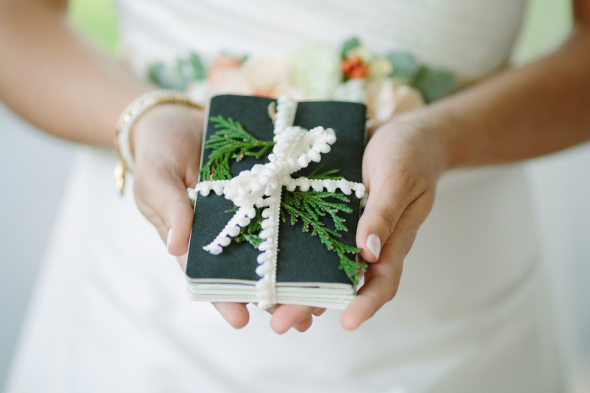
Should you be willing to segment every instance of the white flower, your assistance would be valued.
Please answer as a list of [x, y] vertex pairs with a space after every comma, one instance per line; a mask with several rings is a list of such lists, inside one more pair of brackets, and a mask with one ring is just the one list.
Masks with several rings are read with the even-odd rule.
[[366, 95], [365, 91], [366, 83], [366, 79], [357, 78], [348, 80], [348, 81], [337, 86], [332, 96], [332, 100], [340, 101], [357, 102], [364, 103], [366, 100]]
[[396, 83], [392, 78], [378, 78], [369, 83], [366, 90], [368, 112], [372, 120], [378, 123], [383, 123], [389, 120], [393, 115], [412, 110], [420, 107], [424, 105], [424, 99], [419, 91], [409, 86]]
[[362, 46], [357, 46], [347, 51], [346, 50], [345, 56], [348, 58], [354, 56], [356, 56], [360, 58], [364, 63], [368, 63], [372, 60], [373, 56], [371, 51], [367, 48], [366, 47], [361, 45]]
[[375, 78], [384, 77], [391, 75], [393, 71], [393, 67], [391, 62], [388, 58], [384, 57], [376, 57], [371, 60], [370, 65], [370, 74], [371, 78]]
[[315, 45], [311, 46], [303, 47], [292, 52], [289, 57], [289, 69], [292, 82], [305, 93], [308, 99], [315, 99], [322, 100], [329, 99], [342, 78], [342, 74], [340, 68], [341, 58], [339, 52], [333, 48], [325, 45]]
[[251, 57], [242, 65], [242, 69], [245, 75], [246, 80], [251, 89], [255, 92], [264, 93], [269, 93], [278, 86], [287, 83], [288, 77], [285, 63], [271, 57]]
[[189, 84], [185, 90], [185, 94], [187, 94], [190, 98], [190, 99], [199, 104], [205, 106], [210, 98], [210, 94], [211, 88], [210, 84], [205, 79], [200, 81], [194, 81]]

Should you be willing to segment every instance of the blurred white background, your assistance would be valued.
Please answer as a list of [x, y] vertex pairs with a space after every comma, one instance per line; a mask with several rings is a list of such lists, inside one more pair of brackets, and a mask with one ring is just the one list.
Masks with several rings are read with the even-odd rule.
[[[2, 385], [38, 268], [42, 259], [45, 246], [51, 234], [51, 228], [58, 211], [61, 197], [75, 152], [75, 145], [49, 136], [22, 121], [0, 104], [0, 387]], [[586, 144], [568, 151], [531, 161], [529, 166], [542, 239], [545, 249], [546, 260], [552, 273], [556, 304], [560, 318], [561, 330], [566, 349], [571, 358], [572, 388], [576, 393], [590, 392], [590, 261], [590, 145]], [[524, 32], [514, 59], [516, 63], [524, 63], [555, 47], [566, 36], [571, 21], [569, 0], [533, 0], [527, 16]]]

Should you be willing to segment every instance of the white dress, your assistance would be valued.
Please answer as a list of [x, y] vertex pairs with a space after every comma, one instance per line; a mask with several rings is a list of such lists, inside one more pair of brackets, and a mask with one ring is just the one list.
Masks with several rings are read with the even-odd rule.
[[[321, 392], [552, 393], [564, 391], [562, 373], [547, 285], [540, 259], [526, 176], [521, 164], [445, 174], [439, 185], [436, 203], [407, 258], [398, 296], [355, 332], [345, 332], [339, 325], [340, 312], [329, 310], [304, 335], [292, 330], [280, 337], [269, 329], [269, 315], [251, 306], [251, 323], [239, 332], [228, 326], [210, 304], [192, 302], [187, 299], [184, 276], [151, 226], [136, 209], [130, 188], [122, 200], [113, 189], [112, 171], [116, 163], [112, 152], [84, 147], [76, 161], [50, 247], [39, 277], [6, 392]], [[252, 1], [119, 0], [121, 43], [138, 68], [148, 60], [171, 58], [192, 49], [210, 57], [224, 50], [240, 54], [276, 53], [297, 45], [321, 42], [336, 46], [354, 34], [377, 53], [399, 48], [411, 49], [425, 63], [450, 68], [463, 77], [476, 78], [505, 64], [521, 20], [525, 0], [394, 0], [388, 1], [318, 0]]]

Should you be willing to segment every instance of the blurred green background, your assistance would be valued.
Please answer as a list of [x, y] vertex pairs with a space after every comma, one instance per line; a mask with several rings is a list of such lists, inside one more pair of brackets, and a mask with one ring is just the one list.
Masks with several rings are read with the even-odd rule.
[[71, 0], [69, 8], [70, 18], [74, 24], [111, 53], [115, 52], [117, 40], [117, 26], [115, 5], [113, 0]]
[[[567, 35], [570, 29], [572, 17], [571, 0], [530, 0], [529, 8], [523, 26], [523, 31], [517, 45], [513, 60], [517, 64], [521, 64], [536, 58], [555, 48]], [[116, 9], [113, 0], [71, 0], [70, 5], [70, 14], [72, 22], [106, 49], [112, 53], [116, 50], [117, 36]]]

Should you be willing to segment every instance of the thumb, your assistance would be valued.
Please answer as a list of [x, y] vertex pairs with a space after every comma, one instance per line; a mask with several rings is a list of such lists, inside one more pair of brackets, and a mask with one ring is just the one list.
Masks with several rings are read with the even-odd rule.
[[393, 232], [400, 218], [407, 207], [419, 194], [416, 190], [415, 183], [409, 175], [401, 174], [394, 176], [380, 172], [369, 178], [369, 195], [367, 203], [358, 225], [356, 236], [356, 245], [364, 250], [359, 255], [368, 262], [377, 262], [383, 246]]
[[144, 214], [156, 227], [162, 239], [166, 242], [169, 253], [176, 256], [181, 256], [187, 252], [193, 218], [192, 203], [188, 197], [184, 183], [181, 177], [171, 171], [168, 172], [159, 167], [160, 171], [150, 171], [145, 177], [136, 172], [134, 183], [134, 190], [138, 205]]

